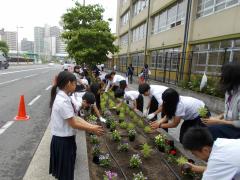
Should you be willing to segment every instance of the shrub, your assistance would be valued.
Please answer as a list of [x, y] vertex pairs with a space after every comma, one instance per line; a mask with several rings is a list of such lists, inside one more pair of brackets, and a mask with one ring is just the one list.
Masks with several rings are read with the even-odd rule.
[[150, 157], [151, 154], [153, 150], [152, 150], [151, 146], [149, 146], [146, 142], [142, 147], [141, 153], [142, 152], [144, 158], [146, 158]]
[[112, 133], [112, 138], [115, 142], [119, 142], [121, 139], [120, 133], [116, 130], [115, 129]]
[[130, 162], [130, 167], [133, 168], [139, 168], [142, 163], [142, 162], [139, 155], [137, 154], [135, 154], [131, 157]]
[[90, 138], [90, 143], [93, 144], [99, 144], [100, 142], [97, 136], [95, 135], [91, 135]]
[[127, 143], [121, 143], [118, 147], [118, 151], [125, 152], [129, 150], [129, 144]]

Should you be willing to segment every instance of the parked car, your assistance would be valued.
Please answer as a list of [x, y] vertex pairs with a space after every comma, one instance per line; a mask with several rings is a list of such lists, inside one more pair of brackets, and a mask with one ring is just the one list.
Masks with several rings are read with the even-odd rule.
[[3, 69], [7, 69], [9, 67], [9, 63], [6, 57], [4, 56], [0, 53], [0, 69], [5, 68]]

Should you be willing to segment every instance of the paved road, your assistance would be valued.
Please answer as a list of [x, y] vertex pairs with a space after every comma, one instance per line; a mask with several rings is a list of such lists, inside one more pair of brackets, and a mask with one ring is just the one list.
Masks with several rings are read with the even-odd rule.
[[[18, 180], [22, 179], [33, 156], [44, 133], [49, 122], [49, 99], [50, 87], [52, 79], [60, 70], [60, 66], [30, 65], [32, 66], [13, 66], [6, 70], [0, 70], [0, 165], [0, 180]], [[25, 96], [26, 109], [31, 118], [29, 121], [19, 122], [13, 120], [14, 116], [16, 116], [19, 102], [20, 94]], [[38, 97], [38, 99], [34, 98]]]

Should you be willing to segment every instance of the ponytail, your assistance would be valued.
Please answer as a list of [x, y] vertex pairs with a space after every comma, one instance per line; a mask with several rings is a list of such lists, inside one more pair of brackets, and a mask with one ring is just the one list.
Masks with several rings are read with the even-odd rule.
[[50, 104], [50, 108], [52, 108], [54, 101], [56, 97], [57, 91], [57, 85], [54, 85], [51, 90], [51, 95]]

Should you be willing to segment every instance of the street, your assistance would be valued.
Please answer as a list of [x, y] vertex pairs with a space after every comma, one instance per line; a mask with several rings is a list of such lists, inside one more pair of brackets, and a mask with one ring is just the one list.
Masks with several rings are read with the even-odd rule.
[[[49, 96], [53, 77], [60, 71], [60, 66], [56, 65], [55, 66], [39, 65], [24, 66], [11, 66], [6, 70], [0, 70], [0, 165], [0, 180], [18, 180], [22, 179], [34, 154], [48, 125], [50, 112], [49, 107]], [[27, 114], [30, 116], [30, 120], [26, 121], [15, 121], [14, 118], [17, 115], [20, 95], [24, 95]]]

